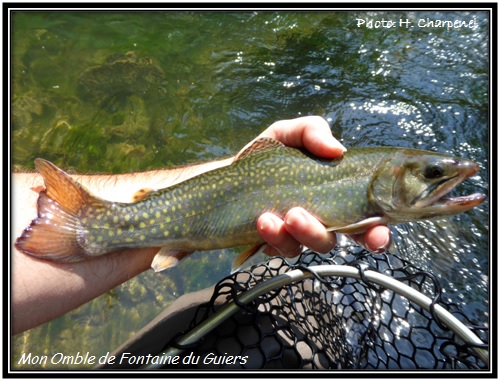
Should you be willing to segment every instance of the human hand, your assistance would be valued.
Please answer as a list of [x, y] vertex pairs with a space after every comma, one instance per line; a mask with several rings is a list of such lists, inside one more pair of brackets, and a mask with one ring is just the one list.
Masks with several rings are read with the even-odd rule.
[[[269, 255], [279, 255], [287, 257], [294, 257], [300, 254], [304, 246], [320, 253], [327, 253], [337, 244], [336, 234], [327, 230], [315, 217], [302, 208], [298, 207], [289, 210], [283, 219], [271, 213], [265, 213], [258, 218], [257, 227], [259, 234], [271, 247], [265, 251]], [[322, 118], [318, 116], [308, 116], [289, 120], [277, 121], [257, 137], [270, 137], [278, 140], [288, 146], [306, 149], [315, 155], [326, 158], [334, 158], [342, 155], [346, 150], [339, 141], [332, 136], [328, 123]], [[391, 245], [391, 234], [389, 228], [383, 225], [379, 225], [371, 228], [364, 234], [349, 235], [351, 239], [368, 250], [377, 253], [383, 252]]]

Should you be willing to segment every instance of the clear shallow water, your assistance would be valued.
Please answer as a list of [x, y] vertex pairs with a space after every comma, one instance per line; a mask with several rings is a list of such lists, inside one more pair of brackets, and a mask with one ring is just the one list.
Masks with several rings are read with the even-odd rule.
[[[460, 186], [457, 193], [488, 192], [489, 176], [488, 76], [489, 64], [487, 12], [201, 12], [23, 13], [13, 14], [12, 148], [14, 169], [32, 169], [34, 157], [43, 157], [62, 167], [83, 173], [100, 172], [121, 173], [196, 162], [234, 153], [274, 121], [304, 115], [320, 114], [328, 120], [335, 136], [348, 147], [388, 145], [435, 150], [469, 158], [481, 164], [481, 173]], [[229, 272], [235, 250], [196, 253], [178, 267], [161, 274], [147, 272], [90, 303], [50, 323], [13, 338], [13, 360], [25, 351], [35, 354], [88, 352], [99, 356], [117, 347], [180, 295], [212, 285]], [[463, 305], [464, 311], [483, 323], [488, 320], [489, 230], [489, 200], [478, 208], [450, 219], [394, 227], [394, 250], [440, 277], [448, 298]], [[476, 20], [477, 28], [445, 29], [416, 27], [419, 19]], [[357, 26], [357, 19], [382, 20], [410, 20], [414, 28], [371, 29]]]

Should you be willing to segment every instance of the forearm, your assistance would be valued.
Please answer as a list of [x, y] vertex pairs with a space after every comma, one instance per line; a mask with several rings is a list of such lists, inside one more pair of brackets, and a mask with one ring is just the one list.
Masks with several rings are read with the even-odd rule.
[[74, 177], [77, 181], [86, 187], [95, 195], [107, 200], [123, 202], [131, 202], [133, 194], [142, 188], [159, 189], [165, 188], [205, 172], [224, 166], [229, 165], [234, 158], [231, 157], [226, 159], [181, 167], [174, 168], [126, 174], [108, 175], [79, 175]]
[[[13, 334], [18, 333], [41, 324], [65, 313], [89, 301], [148, 269], [157, 250], [156, 248], [129, 250], [114, 253], [91, 260], [74, 263], [60, 263], [37, 260], [12, 249], [12, 277], [11, 282], [12, 290]], [[164, 188], [203, 172], [229, 164], [231, 159], [218, 161], [182, 168], [121, 175], [78, 175], [74, 178], [96, 195], [109, 200], [126, 202], [131, 200], [134, 193], [141, 188]], [[12, 177], [12, 243], [36, 216], [38, 192], [43, 186], [43, 180], [38, 173], [15, 173]]]

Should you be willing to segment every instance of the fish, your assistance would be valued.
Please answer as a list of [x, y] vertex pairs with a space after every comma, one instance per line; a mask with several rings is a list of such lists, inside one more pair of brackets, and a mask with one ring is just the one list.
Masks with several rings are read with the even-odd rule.
[[318, 219], [328, 230], [345, 234], [363, 233], [373, 226], [381, 224], [389, 225], [444, 217], [464, 212], [482, 203], [487, 196], [480, 193], [450, 198], [449, 194], [458, 184], [479, 172], [479, 165], [473, 161], [440, 153], [406, 148], [388, 147], [351, 148], [340, 157], [333, 159], [318, 158], [303, 150], [286, 146], [274, 139], [261, 137], [235, 157], [231, 164], [199, 175], [172, 186], [159, 190], [146, 189], [139, 192], [132, 203], [114, 202], [97, 197], [55, 165], [43, 159], [36, 159], [35, 164], [44, 181], [45, 189], [39, 192], [37, 203], [38, 215], [15, 242], [15, 247], [23, 253], [44, 260], [68, 262], [80, 261], [123, 249], [152, 247], [160, 249], [152, 261], [153, 270], [160, 271], [174, 266], [192, 252], [243, 246], [251, 246], [234, 260], [233, 267], [238, 268], [265, 244], [257, 230], [257, 218], [265, 212], [271, 212], [282, 218], [293, 207], [302, 207]]

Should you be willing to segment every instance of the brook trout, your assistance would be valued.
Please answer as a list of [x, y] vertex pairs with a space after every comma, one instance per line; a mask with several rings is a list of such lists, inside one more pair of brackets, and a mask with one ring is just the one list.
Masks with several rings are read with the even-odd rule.
[[[289, 209], [298, 206], [305, 208], [330, 230], [348, 234], [360, 233], [377, 224], [393, 224], [442, 217], [463, 212], [482, 203], [486, 195], [480, 194], [450, 198], [445, 196], [459, 183], [478, 172], [478, 164], [465, 159], [419, 150], [387, 147], [350, 149], [340, 158], [329, 160], [319, 159], [297, 149], [286, 147], [274, 139], [262, 138], [238, 155], [231, 165], [210, 171], [165, 189], [151, 191], [141, 200], [134, 203], [122, 203], [106, 201], [93, 195], [69, 176], [48, 161], [37, 159], [35, 163], [44, 180], [46, 189], [38, 194], [38, 216], [16, 241], [15, 246], [24, 253], [47, 260], [73, 262], [127, 248], [161, 247], [151, 266], [158, 272], [174, 265], [181, 259], [196, 250], [207, 250], [249, 245], [256, 248], [264, 243], [256, 230], [256, 220], [263, 212], [271, 212], [283, 217]], [[249, 250], [236, 259], [235, 266], [239, 265], [257, 250]]]

